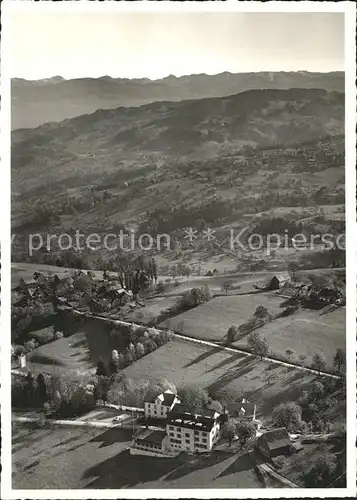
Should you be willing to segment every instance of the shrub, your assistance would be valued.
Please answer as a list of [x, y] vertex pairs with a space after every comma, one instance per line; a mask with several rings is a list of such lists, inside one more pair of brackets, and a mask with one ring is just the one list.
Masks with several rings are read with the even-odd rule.
[[63, 332], [59, 331], [56, 331], [54, 334], [54, 340], [57, 340], [63, 338], [64, 336]]
[[286, 464], [286, 458], [283, 456], [279, 456], [273, 459], [274, 466], [278, 469], [279, 469], [283, 468]]
[[167, 286], [161, 281], [160, 281], [156, 284], [155, 289], [155, 291], [158, 293], [162, 293], [166, 290]]
[[239, 330], [237, 326], [233, 325], [232, 325], [228, 328], [227, 335], [227, 341], [230, 343], [232, 343], [238, 339], [239, 334]]

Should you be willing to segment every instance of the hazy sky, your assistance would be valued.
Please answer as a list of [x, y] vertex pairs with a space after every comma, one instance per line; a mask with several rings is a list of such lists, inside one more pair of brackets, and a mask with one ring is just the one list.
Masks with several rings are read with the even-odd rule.
[[172, 74], [178, 76], [195, 73], [213, 74], [225, 71], [236, 72], [292, 70], [326, 71], [344, 70], [344, 15], [338, 13], [137, 13], [21, 12], [11, 14], [11, 44], [12, 76], [34, 79], [60, 75], [66, 78], [110, 76], [133, 78], [140, 77], [159, 78]]

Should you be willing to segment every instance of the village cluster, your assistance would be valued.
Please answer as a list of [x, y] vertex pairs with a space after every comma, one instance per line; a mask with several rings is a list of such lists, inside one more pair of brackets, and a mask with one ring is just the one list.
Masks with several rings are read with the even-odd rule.
[[[160, 394], [150, 391], [144, 399], [144, 410], [145, 418], [155, 424], [134, 432], [130, 453], [134, 455], [144, 455], [158, 457], [173, 457], [182, 452], [193, 453], [204, 453], [211, 452], [222, 436], [227, 438], [225, 430], [229, 418], [241, 423], [253, 426], [254, 432], [239, 437], [242, 445], [249, 439], [254, 439], [256, 447], [266, 458], [273, 459], [279, 456], [291, 454], [302, 449], [301, 443], [296, 441], [297, 435], [290, 435], [285, 427], [268, 430], [262, 428], [262, 422], [256, 418], [257, 406], [244, 398], [240, 402], [230, 403], [221, 410], [206, 408], [189, 408], [181, 403], [180, 397], [168, 389]], [[239, 439], [233, 431], [228, 440]]]

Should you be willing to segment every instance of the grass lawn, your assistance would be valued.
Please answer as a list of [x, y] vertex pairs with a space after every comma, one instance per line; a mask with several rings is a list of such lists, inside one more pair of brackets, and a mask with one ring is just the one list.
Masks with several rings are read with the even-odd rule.
[[226, 352], [219, 348], [212, 348], [196, 344], [192, 342], [179, 339], [175, 339], [137, 361], [123, 371], [130, 377], [136, 380], [144, 380], [149, 378], [164, 377], [174, 383], [178, 389], [184, 385], [192, 383], [196, 383], [205, 388], [213, 395], [222, 400], [238, 400], [244, 397], [257, 404], [258, 415], [264, 418], [269, 418], [274, 407], [283, 402], [296, 400], [304, 386], [312, 381], [315, 377], [301, 370], [293, 368], [287, 369], [278, 365], [273, 365], [267, 362], [261, 362], [255, 358], [239, 354]]
[[131, 431], [122, 429], [113, 429], [102, 431], [91, 429], [31, 429], [16, 425], [13, 434], [13, 489], [65, 489], [94, 488], [98, 489], [141, 488], [256, 488], [263, 487], [254, 471], [255, 460], [249, 455], [238, 456], [230, 451], [217, 451], [208, 456], [197, 458], [182, 456], [172, 459], [163, 459], [148, 457], [130, 456], [128, 449], [131, 439]]
[[173, 328], [177, 328], [179, 322], [183, 321], [185, 327], [183, 331], [186, 335], [209, 341], [224, 341], [228, 328], [232, 325], [241, 325], [253, 317], [255, 309], [260, 305], [264, 305], [273, 316], [283, 310], [280, 306], [284, 299], [275, 295], [266, 293], [259, 293], [259, 294], [235, 296], [216, 297], [205, 303], [197, 307], [175, 317], [170, 319], [170, 323]]
[[[327, 369], [333, 370], [333, 359], [337, 348], [346, 349], [346, 323], [345, 316], [346, 312], [345, 308], [340, 308], [325, 315], [320, 315], [319, 311], [301, 310], [291, 316], [284, 318], [280, 318], [268, 323], [258, 330], [261, 335], [267, 338], [272, 351], [280, 356], [284, 356], [287, 348], [293, 349], [295, 353], [291, 359], [296, 361], [301, 354], [307, 357], [303, 364], [311, 365], [312, 357], [315, 352], [323, 352], [327, 362]], [[246, 340], [242, 339], [234, 344], [238, 346], [246, 346]]]
[[39, 347], [31, 352], [27, 356], [27, 365], [30, 370], [37, 373], [42, 372], [59, 375], [66, 374], [84, 374], [95, 368], [92, 361], [85, 334], [81, 331], [69, 337], [60, 339]]
[[168, 297], [156, 297], [151, 299], [147, 299], [146, 302], [145, 307], [137, 307], [124, 316], [125, 321], [134, 322], [138, 322], [146, 324], [153, 324], [157, 321], [164, 311], [174, 306], [178, 302], [179, 298], [175, 296], [170, 296]]

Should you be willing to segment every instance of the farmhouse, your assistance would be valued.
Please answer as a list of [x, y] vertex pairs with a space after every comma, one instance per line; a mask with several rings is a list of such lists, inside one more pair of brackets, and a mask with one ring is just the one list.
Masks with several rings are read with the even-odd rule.
[[174, 405], [181, 402], [180, 398], [170, 390], [166, 390], [164, 393], [158, 394], [154, 391], [149, 391], [146, 395], [144, 399], [144, 403], [145, 417], [148, 418], [165, 419], [169, 411], [173, 409]]
[[143, 455], [159, 457], [168, 456], [175, 456], [176, 453], [171, 451], [168, 446], [168, 440], [167, 435], [165, 431], [153, 430], [147, 429], [143, 431], [139, 431], [133, 435], [132, 442], [130, 448], [130, 455]]
[[249, 402], [247, 399], [243, 398], [241, 402], [228, 402], [226, 406], [229, 414], [232, 417], [238, 417], [245, 420], [250, 421], [255, 421], [256, 413], [256, 404]]
[[168, 415], [167, 430], [169, 446], [171, 450], [193, 452], [204, 452], [211, 451], [213, 446], [219, 439], [220, 424], [219, 419], [220, 413], [214, 410], [202, 409], [203, 408], [187, 409], [184, 405], [178, 404], [174, 408]]
[[292, 444], [288, 433], [286, 428], [280, 428], [270, 431], [266, 432], [259, 437], [257, 443], [257, 448], [264, 456], [268, 458], [272, 458], [276, 457], [280, 455], [289, 454], [292, 452]]
[[272, 277], [267, 286], [267, 290], [278, 290], [281, 288], [290, 281], [290, 277], [288, 272], [283, 272], [277, 274]]

